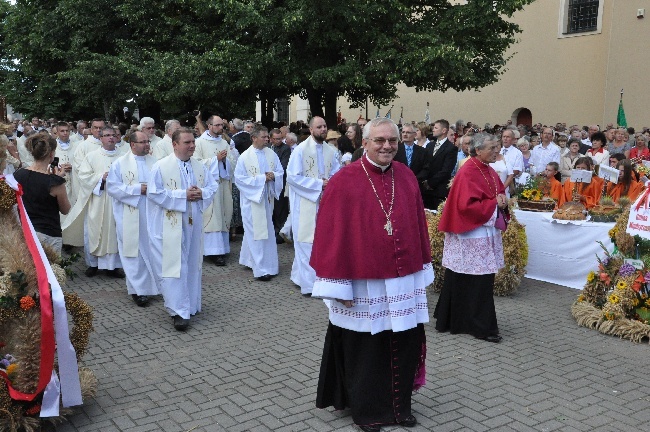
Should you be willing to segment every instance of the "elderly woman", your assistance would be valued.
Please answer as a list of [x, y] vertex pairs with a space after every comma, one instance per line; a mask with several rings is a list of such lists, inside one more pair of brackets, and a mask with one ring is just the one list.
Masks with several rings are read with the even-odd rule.
[[[560, 207], [566, 202], [574, 200], [580, 201], [588, 209], [594, 207], [600, 200], [603, 191], [604, 179], [593, 175], [590, 183], [581, 182], [575, 183], [568, 178], [563, 184], [564, 193], [561, 196], [557, 206]], [[580, 170], [593, 171], [594, 166], [591, 157], [586, 156], [577, 159], [575, 163], [575, 169]]]
[[504, 211], [508, 205], [503, 184], [490, 164], [496, 161], [498, 150], [497, 142], [488, 135], [481, 134], [474, 136], [470, 145], [470, 158], [458, 172], [449, 193], [438, 228], [445, 233], [445, 237], [442, 264], [446, 267], [443, 287], [434, 314], [437, 330], [441, 332], [465, 333], [490, 342], [498, 343], [501, 339], [498, 329], [493, 297], [494, 280], [496, 272], [504, 266], [503, 248], [500, 229], [505, 229]]
[[644, 183], [637, 181], [633, 171], [632, 164], [630, 160], [625, 159], [618, 162], [617, 167], [619, 171], [619, 175], [617, 184], [609, 183], [607, 189], [607, 194], [613, 199], [615, 203], [618, 203], [619, 198], [626, 197], [633, 201], [635, 201], [644, 188]]
[[575, 164], [578, 158], [585, 156], [579, 153], [580, 145], [580, 140], [576, 138], [571, 138], [568, 143], [568, 152], [561, 157], [560, 164], [561, 182], [564, 183], [571, 175], [571, 170], [575, 168]]
[[635, 134], [635, 146], [630, 150], [629, 159], [650, 160], [650, 151], [648, 148], [648, 140], [645, 135], [640, 133]]
[[54, 157], [57, 146], [57, 141], [45, 132], [31, 136], [26, 142], [26, 147], [34, 158], [33, 164], [26, 168], [18, 170], [14, 174], [15, 179], [22, 185], [24, 205], [41, 243], [49, 245], [61, 255], [62, 245], [62, 233], [59, 214], [67, 214], [71, 207], [65, 187], [65, 170], [59, 166], [53, 165]]
[[614, 141], [607, 146], [607, 150], [609, 151], [610, 155], [620, 153], [624, 154], [626, 158], [629, 158], [632, 145], [625, 140], [625, 132], [626, 132], [624, 128], [617, 128], [614, 134]]

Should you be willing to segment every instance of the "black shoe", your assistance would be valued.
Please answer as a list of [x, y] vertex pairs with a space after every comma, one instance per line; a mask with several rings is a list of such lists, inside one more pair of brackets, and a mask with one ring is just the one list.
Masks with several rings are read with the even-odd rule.
[[125, 278], [125, 274], [123, 270], [120, 268], [115, 268], [117, 269], [110, 270], [106, 270], [106, 274], [111, 277], [116, 278]]
[[310, 293], [305, 293], [307, 294], [302, 294], [303, 297], [312, 297], [312, 294]]
[[211, 261], [217, 266], [226, 266], [226, 261], [224, 255], [212, 255], [214, 256], [210, 256]]
[[148, 305], [149, 303], [149, 298], [146, 296], [141, 296], [136, 294], [132, 294], [132, 297], [136, 304], [140, 307], [144, 307]]
[[403, 420], [397, 423], [401, 426], [409, 428], [414, 427], [417, 423], [417, 419], [412, 415], [410, 415]]
[[276, 236], [276, 244], [284, 244], [285, 242], [285, 241], [279, 234], [277, 235]]
[[173, 318], [174, 326], [176, 330], [180, 331], [184, 331], [188, 328], [190, 320], [188, 319], [184, 319], [181, 317], [177, 315], [176, 314]]
[[272, 276], [267, 274], [262, 276], [261, 276], [257, 278], [257, 280], [266, 282], [271, 280], [272, 278]]
[[379, 425], [356, 425], [359, 429], [365, 432], [380, 432], [381, 428]]
[[98, 271], [98, 267], [93, 267], [91, 266], [86, 269], [85, 274], [88, 277], [93, 277], [97, 275]]
[[477, 338], [479, 339], [487, 341], [493, 343], [499, 343], [502, 339], [503, 338], [499, 335], [488, 335], [490, 336], [481, 337]]

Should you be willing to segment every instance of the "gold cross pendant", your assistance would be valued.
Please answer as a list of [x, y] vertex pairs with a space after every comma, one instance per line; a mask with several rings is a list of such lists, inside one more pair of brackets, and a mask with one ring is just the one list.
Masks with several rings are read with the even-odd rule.
[[384, 226], [383, 228], [384, 228], [389, 236], [391, 236], [393, 235], [393, 231], [392, 224], [390, 220], [387, 220], [387, 222]]

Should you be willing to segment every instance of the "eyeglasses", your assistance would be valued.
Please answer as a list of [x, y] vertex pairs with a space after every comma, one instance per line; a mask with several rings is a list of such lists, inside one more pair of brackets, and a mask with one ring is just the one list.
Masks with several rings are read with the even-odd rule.
[[389, 144], [394, 145], [398, 143], [398, 138], [391, 138], [387, 139], [382, 137], [377, 137], [379, 138], [375, 138], [369, 139], [372, 141], [377, 144], [382, 145], [383, 145], [388, 141]]

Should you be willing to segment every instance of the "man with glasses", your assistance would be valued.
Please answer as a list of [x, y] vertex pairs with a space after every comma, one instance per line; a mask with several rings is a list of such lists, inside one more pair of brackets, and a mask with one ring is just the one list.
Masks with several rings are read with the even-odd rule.
[[403, 125], [401, 133], [401, 141], [398, 145], [398, 148], [394, 160], [402, 163], [408, 166], [420, 182], [427, 178], [428, 168], [426, 164], [426, 149], [415, 144], [416, 128], [412, 123], [407, 123]]
[[226, 266], [226, 255], [230, 253], [229, 235], [233, 211], [232, 183], [236, 160], [231, 148], [230, 143], [223, 139], [223, 129], [224, 123], [221, 117], [214, 115], [207, 120], [208, 130], [201, 135], [196, 141], [195, 157], [206, 165], [217, 183], [219, 183], [219, 188], [210, 207], [205, 211], [204, 224], [204, 255], [210, 259], [216, 266]]
[[289, 186], [290, 214], [293, 234], [295, 253], [291, 274], [291, 280], [301, 288], [301, 293], [306, 296], [311, 295], [316, 277], [314, 270], [309, 263], [311, 255], [317, 213], [322, 195], [330, 179], [341, 168], [336, 155], [336, 149], [325, 143], [328, 129], [324, 118], [315, 116], [309, 123], [310, 137], [298, 145], [291, 155], [287, 169], [287, 182]]
[[428, 232], [417, 179], [405, 165], [392, 162], [398, 148], [398, 128], [392, 120], [378, 117], [364, 127], [363, 138], [364, 155], [332, 177], [324, 192], [316, 226], [311, 261], [317, 276], [312, 296], [324, 299], [328, 307], [329, 323], [325, 337], [316, 400], [317, 408], [350, 409], [352, 419], [361, 431], [379, 432], [383, 426], [413, 427], [418, 423], [412, 412], [412, 392], [424, 384], [425, 323], [429, 321], [426, 288], [433, 280]]
[[107, 192], [113, 199], [113, 213], [116, 223], [116, 228], [119, 256], [125, 272], [127, 291], [139, 307], [145, 307], [149, 302], [149, 296], [160, 294], [155, 280], [150, 258], [150, 238], [147, 227], [146, 206], [146, 195], [152, 167], [156, 160], [150, 153], [149, 137], [144, 133], [136, 130], [129, 137], [130, 151], [117, 159], [111, 166], [107, 180]]
[[139, 129], [147, 135], [150, 141], [150, 146], [155, 146], [156, 144], [161, 138], [155, 135], [156, 128], [155, 127], [155, 122], [153, 118], [149, 117], [143, 117], [140, 121]]
[[124, 278], [124, 274], [118, 251], [115, 217], [113, 213], [113, 201], [106, 192], [108, 172], [111, 166], [120, 156], [115, 146], [118, 137], [112, 127], [106, 126], [100, 130], [101, 148], [87, 154], [80, 165], [78, 173], [79, 179], [79, 195], [77, 201], [62, 226], [65, 236], [77, 231], [78, 224], [83, 223], [83, 242], [86, 262], [88, 267], [84, 274], [89, 277], [94, 277], [101, 269], [106, 270], [107, 275], [118, 278]]

